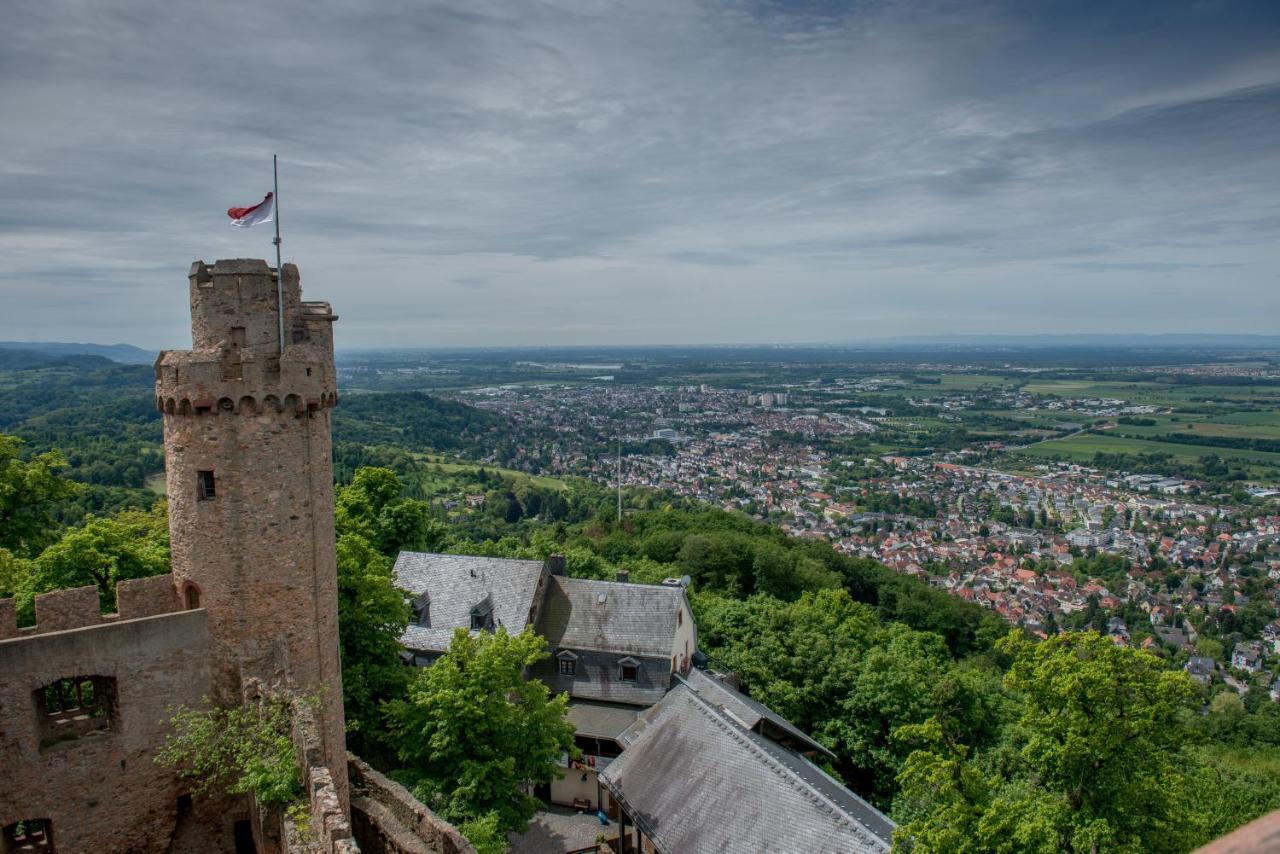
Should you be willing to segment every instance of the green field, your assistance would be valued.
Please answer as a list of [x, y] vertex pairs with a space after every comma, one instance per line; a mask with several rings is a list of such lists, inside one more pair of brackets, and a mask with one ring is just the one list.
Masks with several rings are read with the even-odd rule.
[[531, 474], [497, 466], [451, 461], [441, 455], [425, 454], [413, 454], [419, 459], [437, 466], [446, 474], [476, 474], [481, 470], [522, 481], [529, 481], [537, 487], [563, 490], [569, 487], [563, 479]]
[[949, 390], [967, 390], [988, 387], [996, 388], [1013, 385], [1012, 381], [1008, 378], [996, 375], [959, 373], [947, 373], [937, 375], [941, 381], [941, 388]]
[[[1177, 416], [1155, 416], [1156, 425], [1140, 425], [1118, 424], [1115, 429], [1126, 434], [1142, 436], [1158, 436], [1170, 433], [1180, 433], [1239, 438], [1280, 439], [1280, 418], [1271, 413], [1236, 413], [1238, 414], [1207, 417]], [[1234, 419], [1239, 415], [1262, 416], [1262, 418], [1252, 419], [1253, 423], [1243, 422]]]
[[1189, 445], [1094, 434], [1083, 434], [1062, 439], [1049, 440], [1018, 449], [1018, 452], [1047, 458], [1064, 458], [1082, 462], [1089, 462], [1097, 452], [1110, 453], [1138, 454], [1167, 453], [1180, 462], [1193, 463], [1203, 456], [1212, 453], [1223, 458], [1261, 464], [1258, 468], [1280, 467], [1280, 453], [1274, 453], [1195, 445]]
[[1123, 400], [1137, 404], [1148, 404], [1157, 406], [1202, 408], [1207, 405], [1280, 406], [1280, 387], [1257, 387], [1199, 384], [1178, 384], [1166, 382], [1111, 382], [1082, 379], [1078, 380], [1045, 380], [1028, 383], [1022, 389], [1029, 394], [1052, 395], [1064, 398], [1109, 398]]

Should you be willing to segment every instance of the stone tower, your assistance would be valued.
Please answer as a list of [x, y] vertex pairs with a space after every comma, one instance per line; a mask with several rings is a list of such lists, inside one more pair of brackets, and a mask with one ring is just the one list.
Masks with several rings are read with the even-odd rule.
[[347, 781], [338, 633], [330, 409], [337, 401], [331, 322], [337, 319], [326, 302], [302, 302], [297, 267], [283, 265], [284, 349], [279, 348], [276, 271], [264, 261], [240, 259], [193, 263], [189, 275], [192, 322], [192, 350], [163, 352], [156, 362], [157, 405], [163, 414], [167, 485], [174, 581], [187, 608], [206, 608], [212, 644], [212, 676], [218, 703], [235, 706], [260, 687], [320, 693], [317, 715], [324, 742], [325, 760], [346, 808]]

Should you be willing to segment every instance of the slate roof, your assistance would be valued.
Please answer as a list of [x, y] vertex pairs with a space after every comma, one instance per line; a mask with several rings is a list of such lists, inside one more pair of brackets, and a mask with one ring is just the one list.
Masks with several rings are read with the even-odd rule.
[[561, 648], [605, 651], [625, 655], [668, 657], [672, 654], [677, 626], [677, 612], [685, 600], [683, 587], [637, 584], [553, 576], [549, 580], [545, 602], [538, 624], [538, 631], [551, 645]]
[[600, 774], [600, 779], [661, 852], [687, 854], [745, 850], [803, 854], [811, 852], [889, 852], [894, 823], [797, 753], [742, 727], [721, 709], [684, 684], [680, 684], [622, 735], [625, 750]]
[[521, 632], [536, 611], [538, 586], [545, 570], [541, 561], [411, 552], [400, 552], [393, 571], [396, 585], [416, 598], [426, 591], [430, 598], [430, 627], [410, 625], [401, 637], [401, 643], [410, 650], [429, 651], [446, 651], [456, 628], [471, 628], [471, 610], [487, 599], [493, 605], [494, 627], [503, 626], [512, 634]]
[[574, 653], [578, 656], [574, 675], [563, 675], [558, 672], [558, 660], [554, 657], [540, 661], [530, 668], [530, 675], [545, 683], [553, 693], [568, 692], [572, 698], [627, 704], [648, 707], [659, 701], [671, 686], [671, 662], [668, 656], [641, 657], [634, 682], [620, 679], [620, 660], [625, 656], [615, 653], [579, 649]]
[[599, 738], [617, 740], [622, 733], [635, 723], [640, 710], [634, 707], [588, 701], [571, 700], [568, 706], [567, 720], [575, 726], [575, 731], [579, 734]]
[[684, 677], [684, 681], [705, 700], [740, 721], [746, 729], [760, 731], [762, 720], [782, 731], [788, 739], [800, 743], [805, 751], [813, 750], [835, 758], [835, 754], [773, 710], [737, 690], [717, 677], [695, 667]]

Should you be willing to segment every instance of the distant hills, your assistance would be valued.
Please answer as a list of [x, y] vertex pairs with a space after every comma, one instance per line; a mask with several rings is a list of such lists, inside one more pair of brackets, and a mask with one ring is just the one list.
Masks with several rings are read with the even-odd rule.
[[[72, 356], [94, 356], [124, 364], [152, 364], [158, 353], [126, 344], [105, 345], [90, 343], [40, 342], [0, 341], [0, 351], [19, 351], [48, 358]], [[17, 368], [14, 357], [8, 353], [0, 353], [4, 363], [11, 369]], [[41, 367], [39, 360], [31, 360], [35, 362], [27, 367]]]

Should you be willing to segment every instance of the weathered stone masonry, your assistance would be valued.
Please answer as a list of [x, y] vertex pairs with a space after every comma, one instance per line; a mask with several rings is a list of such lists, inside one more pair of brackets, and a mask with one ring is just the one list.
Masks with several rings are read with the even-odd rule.
[[[0, 600], [0, 756], [4, 758], [0, 782], [0, 828], [39, 819], [48, 822], [57, 851], [164, 851], [177, 823], [182, 786], [170, 771], [153, 763], [156, 748], [162, 742], [170, 706], [182, 703], [197, 705], [209, 690], [209, 633], [204, 610], [181, 612], [170, 575], [119, 583], [117, 614], [101, 615], [96, 586], [57, 591], [36, 597], [37, 625], [18, 630], [10, 600]], [[76, 697], [65, 715], [52, 714], [43, 692], [83, 682], [94, 684], [98, 697]], [[228, 836], [232, 816], [226, 818]]]
[[331, 323], [336, 319], [326, 303], [302, 302], [297, 267], [286, 264], [283, 270], [286, 342], [281, 354], [278, 340], [276, 271], [260, 260], [220, 260], [212, 266], [196, 261], [189, 274], [193, 349], [162, 352], [156, 363], [157, 406], [163, 414], [173, 573], [183, 600], [207, 609], [213, 645], [212, 673], [218, 701], [238, 704], [250, 679], [272, 688], [320, 693], [318, 724], [324, 758], [345, 810], [347, 803], [346, 762], [338, 646], [333, 490], [329, 409], [337, 402]]

